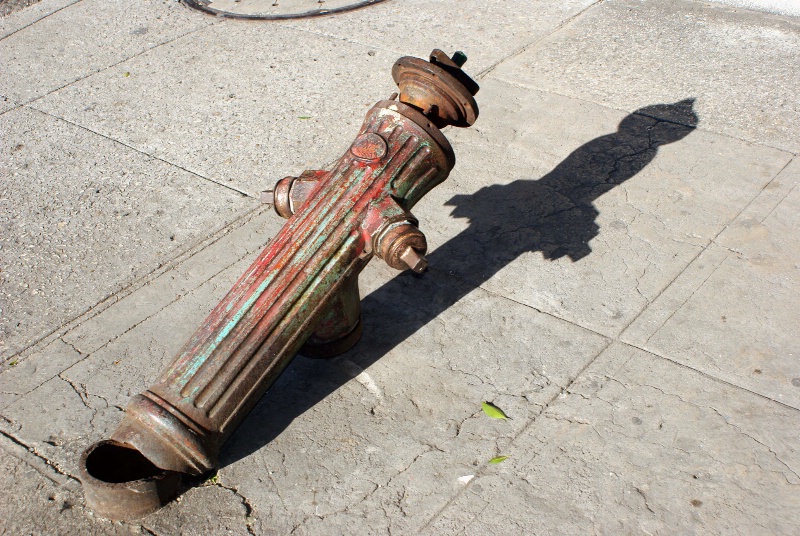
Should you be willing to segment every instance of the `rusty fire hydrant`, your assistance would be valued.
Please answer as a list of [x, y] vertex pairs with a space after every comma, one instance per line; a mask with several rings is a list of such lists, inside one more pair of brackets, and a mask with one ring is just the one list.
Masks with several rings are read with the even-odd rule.
[[409, 57], [398, 59], [391, 73], [401, 92], [377, 103], [368, 113], [356, 140], [329, 171], [306, 171], [298, 177], [286, 177], [261, 197], [288, 221], [190, 339], [153, 386], [131, 399], [121, 423], [110, 439], [92, 445], [81, 457], [80, 474], [88, 505], [99, 515], [112, 519], [135, 519], [156, 510], [177, 494], [182, 474], [201, 475], [214, 469], [222, 446], [297, 353], [312, 357], [333, 357], [356, 345], [361, 335], [358, 275], [375, 254], [393, 268], [425, 271], [427, 243], [410, 209], [432, 188], [444, 180], [455, 164], [454, 152], [439, 129], [449, 125], [464, 127], [474, 124], [479, 111], [473, 97], [479, 86], [460, 69], [467, 57], [458, 51], [452, 58], [435, 49], [427, 61]]

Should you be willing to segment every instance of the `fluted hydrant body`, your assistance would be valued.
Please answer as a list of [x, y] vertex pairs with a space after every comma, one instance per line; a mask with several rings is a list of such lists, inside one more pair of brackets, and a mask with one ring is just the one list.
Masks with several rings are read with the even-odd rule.
[[[102, 463], [124, 449], [136, 451], [154, 467], [147, 476], [154, 484], [152, 493], [166, 497], [170, 491], [158, 486], [158, 478], [169, 480], [174, 473], [200, 475], [215, 468], [220, 448], [297, 353], [326, 358], [347, 350], [359, 340], [361, 329], [357, 276], [375, 254], [395, 268], [425, 270], [426, 241], [410, 211], [419, 199], [448, 176], [456, 161], [450, 145], [439, 129], [445, 124], [472, 123], [478, 112], [472, 96], [478, 86], [466, 88], [457, 78], [461, 66], [435, 50], [430, 63], [403, 57], [393, 71], [401, 91], [400, 98], [381, 101], [370, 110], [355, 141], [329, 171], [309, 171], [297, 178], [282, 179], [270, 195], [278, 212], [289, 220], [184, 346], [174, 361], [151, 387], [131, 400], [121, 424], [109, 440], [91, 448], [83, 456], [82, 478], [89, 503], [102, 515], [117, 519], [140, 516], [161, 505], [163, 497], [130, 507], [138, 513], [132, 516], [109, 504], [109, 485], [114, 486], [114, 503], [141, 500], [141, 489], [126, 499], [124, 485], [131, 479], [109, 477]], [[446, 82], [432, 98], [419, 89], [430, 92], [431, 72]], [[460, 102], [454, 104], [442, 101], [453, 97]]]

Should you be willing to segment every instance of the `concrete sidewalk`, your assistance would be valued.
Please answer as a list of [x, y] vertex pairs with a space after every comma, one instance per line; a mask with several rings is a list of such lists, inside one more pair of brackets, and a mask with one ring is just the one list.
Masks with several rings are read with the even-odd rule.
[[[796, 534], [800, 521], [800, 112], [800, 19], [692, 1], [593, 0], [489, 2], [478, 0], [392, 0], [358, 11], [320, 19], [265, 23], [225, 21], [193, 11], [172, 0], [45, 0], [0, 20], [0, 246], [0, 483], [0, 534], [171, 534]], [[111, 523], [84, 507], [76, 467], [81, 450], [112, 433], [129, 398], [149, 385], [283, 223], [256, 195], [280, 177], [329, 164], [347, 148], [372, 103], [392, 93], [391, 65], [401, 55], [425, 56], [433, 47], [467, 52], [466, 70], [479, 78], [481, 115], [472, 129], [445, 131], [459, 159], [453, 174], [414, 208], [430, 244], [431, 270], [422, 278], [397, 273], [375, 260], [360, 277], [366, 334], [354, 351], [328, 362], [297, 358], [226, 446], [218, 475], [139, 523]], [[510, 420], [492, 420], [480, 411], [483, 399], [503, 408]]]

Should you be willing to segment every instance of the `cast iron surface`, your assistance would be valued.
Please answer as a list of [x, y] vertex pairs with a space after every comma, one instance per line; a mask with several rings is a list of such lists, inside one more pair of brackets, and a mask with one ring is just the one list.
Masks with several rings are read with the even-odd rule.
[[106, 440], [94, 444], [83, 453], [79, 465], [79, 473], [87, 503], [97, 512], [106, 517], [117, 520], [133, 520], [153, 512], [174, 498], [179, 492], [181, 484], [181, 477], [179, 473], [159, 469], [136, 450], [111, 440]]
[[[362, 332], [357, 276], [374, 255], [395, 268], [425, 271], [427, 242], [410, 210], [433, 187], [445, 180], [456, 162], [451, 146], [437, 126], [473, 124], [478, 112], [471, 93], [478, 90], [475, 82], [457, 82], [463, 75], [454, 59], [445, 68], [435, 65], [438, 51], [434, 51], [431, 63], [402, 57], [394, 67], [401, 93], [376, 104], [368, 113], [355, 142], [329, 170], [316, 170], [283, 179], [263, 196], [287, 222], [193, 335], [174, 360], [149, 389], [133, 398], [110, 442], [98, 443], [85, 452], [80, 465], [88, 504], [101, 516], [119, 520], [140, 517], [158, 508], [176, 493], [175, 474], [200, 475], [215, 469], [221, 447], [298, 352], [314, 357], [333, 357], [357, 344]], [[137, 461], [134, 470], [121, 472], [112, 470], [121, 459]], [[404, 103], [403, 90], [417, 95]], [[463, 105], [451, 106], [453, 94]]]
[[431, 53], [430, 62], [411, 57], [403, 57], [395, 63], [392, 72], [393, 77], [400, 90], [400, 100], [421, 110], [439, 128], [450, 125], [461, 127], [471, 126], [478, 117], [478, 108], [473, 96], [478, 92], [479, 86], [461, 70], [461, 65], [467, 60], [463, 53], [457, 52], [453, 60], [440, 50], [436, 49]]

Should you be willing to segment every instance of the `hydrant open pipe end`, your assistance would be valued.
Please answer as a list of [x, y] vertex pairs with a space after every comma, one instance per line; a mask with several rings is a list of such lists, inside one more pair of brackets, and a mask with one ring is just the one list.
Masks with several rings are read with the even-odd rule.
[[460, 53], [451, 57], [436, 49], [427, 61], [406, 57], [399, 59], [392, 72], [401, 92], [369, 109], [358, 136], [342, 157], [327, 170], [309, 170], [296, 177], [287, 177], [262, 194], [262, 202], [271, 203], [286, 223], [187, 342], [172, 363], [148, 389], [132, 398], [112, 439], [94, 444], [82, 454], [79, 470], [88, 506], [100, 515], [113, 520], [132, 520], [153, 512], [180, 493], [184, 475], [201, 476], [217, 467], [219, 450], [298, 352], [309, 357], [329, 358], [347, 351], [359, 341], [362, 330], [358, 275], [375, 255], [395, 269], [422, 272], [427, 268], [427, 242], [410, 210], [427, 192], [447, 178], [455, 163], [454, 151], [440, 129], [448, 125], [463, 127], [473, 124], [479, 112], [473, 97], [479, 86], [460, 69], [466, 58]]
[[182, 477], [180, 473], [159, 469], [138, 451], [112, 440], [106, 440], [94, 444], [82, 454], [79, 466], [79, 475], [82, 483], [87, 504], [98, 516], [113, 520], [134, 520], [156, 511], [177, 496], [181, 489]]

